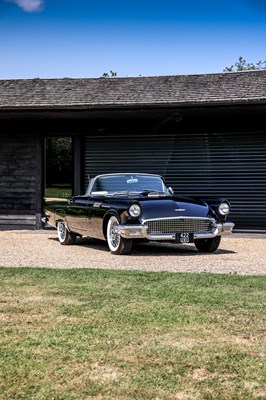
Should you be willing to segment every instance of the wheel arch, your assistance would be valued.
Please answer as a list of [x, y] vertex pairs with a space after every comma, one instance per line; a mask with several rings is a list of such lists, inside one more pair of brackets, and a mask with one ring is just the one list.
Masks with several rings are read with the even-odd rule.
[[102, 226], [104, 238], [107, 239], [107, 227], [109, 219], [113, 216], [117, 217], [119, 221], [120, 219], [120, 215], [117, 210], [113, 209], [110, 209], [105, 215], [103, 219], [103, 224]]
[[55, 222], [55, 227], [57, 228], [59, 223], [62, 222], [64, 222], [69, 233], [70, 231], [70, 230], [68, 226], [67, 221], [65, 219], [59, 218], [61, 219], [56, 219]]

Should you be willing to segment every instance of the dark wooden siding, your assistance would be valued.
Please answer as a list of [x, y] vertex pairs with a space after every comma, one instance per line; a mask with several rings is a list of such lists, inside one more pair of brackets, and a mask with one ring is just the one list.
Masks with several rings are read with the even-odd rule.
[[[40, 139], [34, 134], [27, 134], [21, 133], [17, 134], [1, 133], [0, 138], [1, 145], [0, 146], [0, 219], [1, 225], [11, 224], [26, 225], [31, 225], [36, 227], [36, 218], [32, 218], [41, 212], [41, 158], [40, 160], [41, 148]], [[20, 216], [17, 220], [15, 216]]]

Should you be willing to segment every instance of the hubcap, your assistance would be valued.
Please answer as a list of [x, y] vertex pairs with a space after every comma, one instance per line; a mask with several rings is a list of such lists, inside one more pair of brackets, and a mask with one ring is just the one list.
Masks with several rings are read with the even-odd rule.
[[62, 241], [65, 239], [66, 228], [64, 223], [60, 223], [59, 226], [59, 236]]
[[120, 235], [118, 231], [118, 222], [114, 219], [110, 228], [110, 237], [111, 245], [115, 248], [117, 248], [119, 244], [120, 240]]

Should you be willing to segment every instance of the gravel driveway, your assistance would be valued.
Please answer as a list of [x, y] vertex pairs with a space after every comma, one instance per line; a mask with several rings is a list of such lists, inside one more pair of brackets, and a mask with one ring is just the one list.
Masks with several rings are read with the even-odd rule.
[[123, 269], [153, 271], [226, 273], [245, 275], [266, 275], [266, 234], [233, 234], [227, 237], [223, 237], [219, 248], [214, 254], [200, 254], [192, 244], [184, 246], [164, 243], [136, 244], [130, 255], [122, 256], [111, 255], [105, 242], [89, 239], [80, 239], [76, 245], [63, 246], [58, 242], [56, 230], [49, 229], [38, 231], [0, 231], [0, 266], [9, 267], [30, 267], [53, 268], [91, 268], [114, 269]]

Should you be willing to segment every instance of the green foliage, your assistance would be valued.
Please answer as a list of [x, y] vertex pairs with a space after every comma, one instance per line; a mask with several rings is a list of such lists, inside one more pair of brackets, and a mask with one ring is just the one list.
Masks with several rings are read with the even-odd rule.
[[1, 400], [41, 400], [54, 399], [75, 400], [86, 399], [149, 400], [153, 399], [164, 400], [174, 399], [199, 400], [256, 400], [264, 398], [265, 391], [263, 366], [265, 329], [265, 289], [266, 277], [256, 277], [210, 274], [163, 273], [82, 269], [64, 270], [0, 268], [0, 299], [1, 307], [0, 330], [0, 367], [1, 375], [0, 386]]
[[107, 77], [105, 78], [112, 77], [116, 77], [117, 76], [117, 72], [115, 72], [111, 70], [110, 69], [110, 73], [107, 72], [103, 73], [102, 77]]
[[47, 137], [46, 140], [46, 184], [47, 186], [55, 184], [67, 184], [65, 183], [72, 184], [72, 137]]
[[243, 57], [239, 57], [239, 59], [235, 64], [225, 68], [224, 71], [225, 72], [235, 72], [249, 70], [265, 70], [266, 68], [266, 60], [264, 61], [260, 61], [254, 64], [255, 63], [248, 63]]

